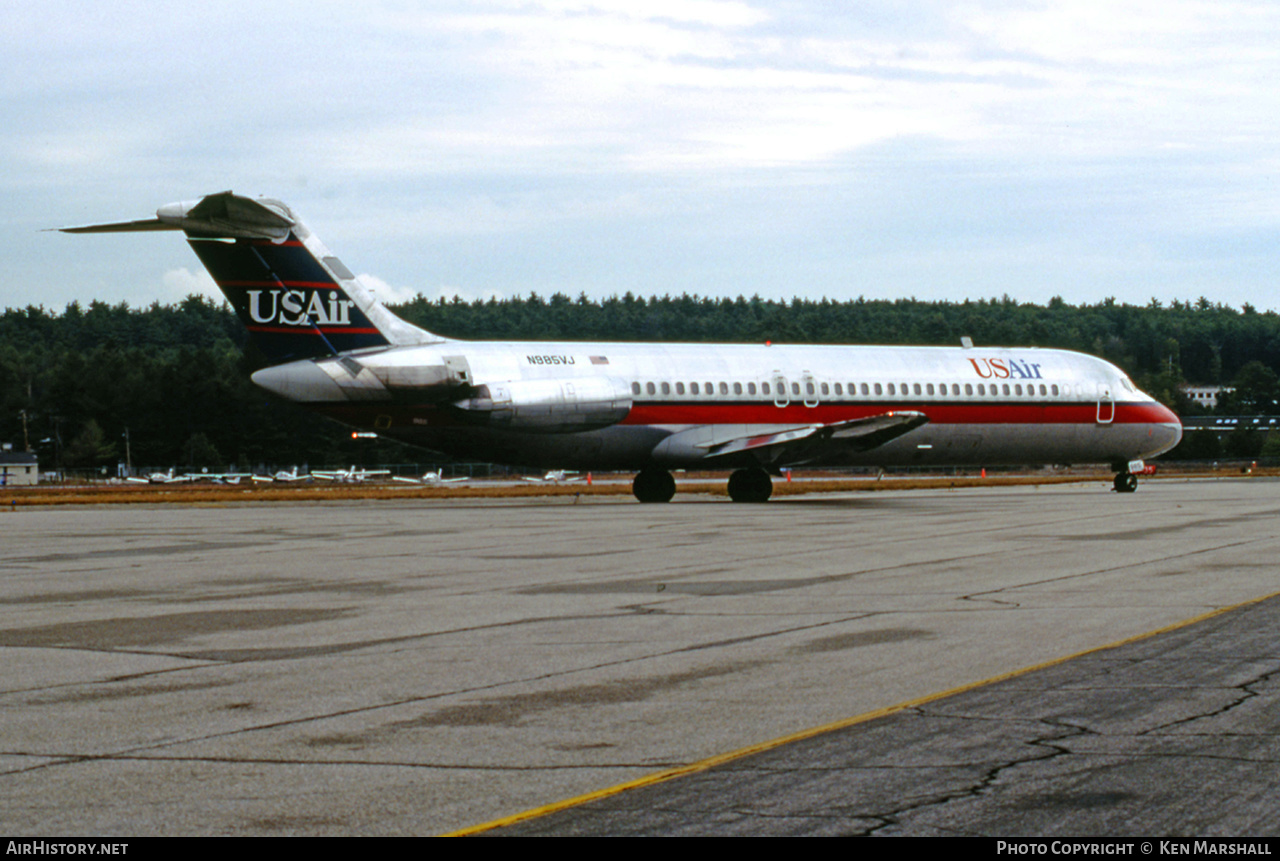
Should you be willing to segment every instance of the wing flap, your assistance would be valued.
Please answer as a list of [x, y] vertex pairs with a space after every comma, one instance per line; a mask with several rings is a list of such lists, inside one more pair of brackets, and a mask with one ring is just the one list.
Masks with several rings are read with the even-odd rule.
[[708, 459], [726, 457], [750, 451], [764, 463], [794, 463], [815, 460], [826, 454], [842, 451], [866, 452], [879, 447], [927, 423], [929, 419], [924, 413], [913, 411], [892, 411], [887, 413], [825, 425], [818, 424], [782, 429], [770, 433], [737, 437], [733, 439], [702, 444]]

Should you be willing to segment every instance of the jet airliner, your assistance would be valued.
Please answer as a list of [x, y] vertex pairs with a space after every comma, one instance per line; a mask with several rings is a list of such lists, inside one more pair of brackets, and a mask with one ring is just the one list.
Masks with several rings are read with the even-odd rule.
[[1092, 356], [1054, 349], [987, 347], [920, 347], [463, 341], [436, 335], [396, 317], [282, 202], [225, 192], [161, 207], [152, 219], [61, 229], [71, 233], [181, 230], [271, 364], [251, 375], [256, 385], [347, 425], [463, 459], [563, 469], [637, 471], [632, 492], [642, 502], [668, 502], [676, 491], [671, 469], [729, 470], [728, 495], [738, 502], [763, 502], [772, 494], [772, 477], [795, 466], [920, 466], [1104, 462], [1114, 468], [1116, 491], [1134, 491], [1144, 461], [1177, 445], [1182, 425], [1172, 412], [1138, 389], [1118, 367]]

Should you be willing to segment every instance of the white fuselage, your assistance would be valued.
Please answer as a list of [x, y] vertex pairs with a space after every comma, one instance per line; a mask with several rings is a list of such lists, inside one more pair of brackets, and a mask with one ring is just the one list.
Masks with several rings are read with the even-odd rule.
[[[919, 411], [929, 422], [871, 451], [834, 449], [790, 464], [869, 465], [1123, 462], [1150, 457], [1177, 445], [1182, 431], [1176, 416], [1135, 387], [1115, 365], [1084, 354], [1048, 349], [835, 346], [446, 341], [428, 346], [402, 347], [354, 355], [355, 363], [332, 358], [292, 363], [257, 372], [255, 382], [344, 422], [459, 457], [563, 468], [727, 468], [751, 463], [750, 459], [707, 459], [718, 441], [815, 425], [829, 425], [895, 411]], [[448, 367], [469, 385], [510, 392], [513, 410], [481, 413], [438, 395]], [[598, 416], [579, 428], [570, 421], [520, 421], [520, 393], [570, 412], [576, 402], [589, 403], [580, 412]]]
[[246, 327], [258, 353], [272, 364], [252, 375], [256, 384], [348, 424], [462, 458], [561, 469], [638, 469], [636, 496], [645, 501], [666, 501], [675, 490], [666, 469], [696, 467], [735, 469], [729, 495], [747, 501], [768, 498], [767, 471], [798, 464], [975, 464], [1104, 461], [1116, 467], [1118, 491], [1139, 461], [1174, 447], [1182, 435], [1177, 416], [1135, 388], [1115, 365], [1077, 353], [1042, 349], [688, 344], [464, 342], [445, 339], [398, 318], [280, 201], [223, 192], [158, 208], [155, 218], [66, 228], [71, 233], [181, 230]]

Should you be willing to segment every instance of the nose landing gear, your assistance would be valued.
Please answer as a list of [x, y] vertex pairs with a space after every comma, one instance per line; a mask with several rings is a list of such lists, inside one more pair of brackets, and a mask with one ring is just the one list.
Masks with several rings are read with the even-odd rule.
[[1138, 482], [1138, 477], [1132, 473], [1128, 472], [1121, 472], [1116, 475], [1113, 482], [1114, 490], [1119, 493], [1131, 493], [1137, 490]]

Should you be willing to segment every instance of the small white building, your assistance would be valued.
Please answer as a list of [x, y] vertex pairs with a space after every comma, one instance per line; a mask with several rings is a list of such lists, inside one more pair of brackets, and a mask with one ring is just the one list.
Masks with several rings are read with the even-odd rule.
[[39, 476], [37, 455], [33, 453], [14, 452], [9, 450], [2, 450], [0, 454], [0, 487], [37, 485]]
[[1185, 395], [1190, 399], [1201, 406], [1210, 409], [1217, 408], [1219, 394], [1232, 392], [1235, 388], [1213, 385], [1186, 385], [1181, 388]]

